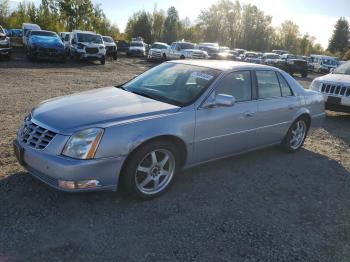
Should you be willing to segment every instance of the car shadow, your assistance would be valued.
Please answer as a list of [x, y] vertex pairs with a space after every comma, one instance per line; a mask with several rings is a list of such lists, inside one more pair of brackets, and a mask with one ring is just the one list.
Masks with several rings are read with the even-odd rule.
[[[2, 227], [0, 238], [0, 255], [22, 260], [31, 257], [45, 260], [51, 256], [71, 259], [70, 252], [59, 252], [60, 248], [70, 243], [74, 243], [75, 260], [83, 260], [98, 251], [106, 259], [139, 261], [144, 259], [144, 251], [150, 249], [161, 261], [164, 257], [174, 261], [180, 256], [196, 253], [199, 257], [207, 255], [214, 260], [221, 254], [237, 260], [244, 254], [252, 252], [263, 260], [269, 260], [264, 251], [271, 245], [277, 248], [276, 254], [283, 253], [292, 257], [296, 260], [310, 261], [319, 257], [328, 258], [340, 251], [343, 244], [349, 240], [350, 228], [348, 223], [350, 190], [350, 173], [339, 163], [326, 156], [304, 149], [295, 154], [284, 153], [274, 147], [209, 163], [180, 172], [174, 184], [167, 193], [151, 201], [140, 201], [118, 192], [69, 194], [57, 191], [36, 180], [25, 172], [14, 173], [0, 181], [0, 223]], [[216, 243], [221, 246], [220, 254], [215, 251]], [[215, 241], [203, 241], [208, 236]], [[182, 245], [179, 240], [186, 241], [187, 245]], [[108, 242], [107, 245], [96, 244]], [[29, 244], [30, 239], [36, 239]]]

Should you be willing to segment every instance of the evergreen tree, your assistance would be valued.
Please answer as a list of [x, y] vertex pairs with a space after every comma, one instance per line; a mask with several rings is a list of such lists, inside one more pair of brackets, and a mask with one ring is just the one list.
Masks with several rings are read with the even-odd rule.
[[349, 45], [349, 39], [350, 35], [349, 22], [343, 17], [342, 17], [336, 22], [333, 34], [329, 42], [328, 50], [333, 53], [338, 52], [344, 53], [347, 50], [345, 50]]

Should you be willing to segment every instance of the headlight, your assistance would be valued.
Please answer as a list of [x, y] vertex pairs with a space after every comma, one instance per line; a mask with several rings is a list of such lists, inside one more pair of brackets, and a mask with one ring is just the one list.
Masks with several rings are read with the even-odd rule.
[[320, 88], [322, 84], [321, 82], [317, 80], [313, 80], [310, 86], [310, 89], [316, 91], [320, 91]]
[[101, 49], [101, 50], [105, 48], [104, 46], [100, 46], [99, 49]]
[[93, 158], [98, 147], [100, 141], [102, 137], [104, 130], [100, 128], [89, 128], [75, 133], [70, 137], [65, 146], [62, 152], [62, 155], [78, 159], [89, 159]]

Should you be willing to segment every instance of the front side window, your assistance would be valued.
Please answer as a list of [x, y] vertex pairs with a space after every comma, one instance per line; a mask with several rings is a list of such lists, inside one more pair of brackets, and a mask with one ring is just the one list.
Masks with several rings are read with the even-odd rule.
[[235, 72], [231, 73], [223, 78], [218, 85], [216, 89], [216, 94], [226, 94], [235, 97], [236, 101], [239, 102], [247, 101], [251, 100], [252, 96], [251, 81], [251, 76], [249, 71], [241, 71], [239, 72]]
[[156, 100], [179, 106], [185, 106], [192, 103], [205, 91], [221, 72], [220, 70], [197, 66], [172, 63], [164, 63], [149, 70], [122, 86], [127, 91], [135, 93]]
[[273, 71], [256, 71], [257, 82], [258, 86], [258, 95], [260, 99], [265, 99], [270, 98], [281, 97], [281, 91], [276, 73]]

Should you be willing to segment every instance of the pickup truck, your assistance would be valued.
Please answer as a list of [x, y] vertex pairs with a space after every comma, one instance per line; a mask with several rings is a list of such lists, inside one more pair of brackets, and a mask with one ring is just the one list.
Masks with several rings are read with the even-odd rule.
[[195, 44], [187, 42], [173, 42], [167, 52], [166, 56], [168, 60], [183, 59], [208, 59], [208, 55], [207, 52], [197, 49], [196, 48]]

